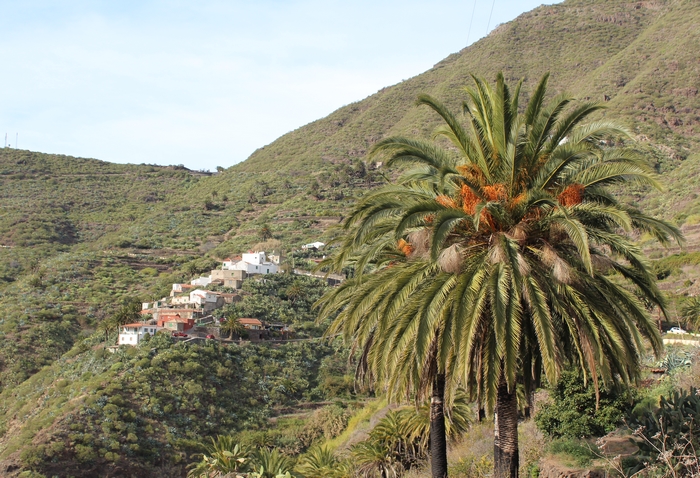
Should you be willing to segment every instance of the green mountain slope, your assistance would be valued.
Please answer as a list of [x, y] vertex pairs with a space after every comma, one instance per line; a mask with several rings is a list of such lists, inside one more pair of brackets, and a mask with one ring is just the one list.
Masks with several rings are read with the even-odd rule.
[[700, 15], [700, 4], [689, 0], [639, 2], [576, 0], [552, 6], [542, 6], [497, 29], [476, 44], [445, 59], [423, 74], [383, 90], [364, 100], [344, 107], [325, 118], [298, 129], [254, 153], [247, 161], [233, 168], [231, 172], [269, 172], [278, 170], [301, 173], [306, 168], [322, 168], [325, 163], [363, 157], [369, 147], [384, 136], [396, 134], [429, 134], [437, 120], [425, 110], [413, 108], [412, 104], [418, 93], [430, 93], [456, 109], [463, 98], [459, 89], [470, 82], [469, 73], [490, 77], [502, 70], [510, 81], [525, 80], [525, 92], [546, 72], [551, 72], [551, 92], [567, 91], [579, 98], [610, 99], [608, 115], [623, 120], [640, 133], [681, 151], [682, 146], [696, 145], [699, 132], [697, 112], [700, 101], [697, 90], [699, 66], [696, 53], [700, 38], [697, 26]]

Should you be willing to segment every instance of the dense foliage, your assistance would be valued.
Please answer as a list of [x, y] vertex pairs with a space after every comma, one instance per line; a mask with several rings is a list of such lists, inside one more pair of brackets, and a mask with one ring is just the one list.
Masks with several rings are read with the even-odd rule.
[[583, 374], [575, 370], [563, 372], [558, 382], [550, 390], [550, 395], [553, 403], [543, 407], [535, 416], [535, 420], [539, 428], [552, 437], [563, 437], [576, 438], [596, 436], [602, 436], [620, 426], [634, 405], [636, 395], [634, 389], [622, 388], [602, 388], [597, 395], [592, 378], [585, 379]]
[[312, 306], [323, 294], [328, 288], [323, 280], [301, 275], [282, 273], [262, 276], [244, 281], [242, 289], [242, 300], [227, 306], [215, 313], [219, 315], [229, 317], [250, 317], [269, 322], [279, 322], [290, 325], [294, 325], [302, 330], [312, 326], [317, 316]]
[[[322, 344], [305, 342], [274, 346], [258, 345], [223, 347], [213, 342], [205, 346], [173, 345], [169, 336], [159, 335], [139, 346], [123, 348], [113, 354], [101, 349], [84, 351], [73, 359], [64, 358], [17, 387], [3, 392], [1, 398], [3, 417], [2, 457], [21, 449], [21, 462], [28, 468], [50, 475], [60, 467], [75, 476], [93, 476], [121, 469], [138, 470], [158, 469], [175, 475], [191, 454], [198, 452], [206, 437], [265, 426], [275, 407], [289, 406], [302, 400], [325, 398], [317, 380], [319, 368], [323, 360], [335, 353], [333, 348]], [[5, 434], [15, 425], [12, 417], [26, 416], [23, 434]], [[35, 439], [33, 447], [23, 447]], [[41, 439], [34, 435], [41, 430]], [[47, 399], [36, 402], [41, 395]]]

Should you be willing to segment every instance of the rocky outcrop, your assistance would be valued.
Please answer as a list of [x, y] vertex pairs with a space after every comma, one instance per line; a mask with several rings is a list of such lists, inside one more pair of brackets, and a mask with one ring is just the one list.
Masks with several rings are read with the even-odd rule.
[[605, 474], [605, 470], [593, 469], [573, 469], [556, 462], [548, 460], [543, 460], [540, 469], [539, 478], [604, 478]]

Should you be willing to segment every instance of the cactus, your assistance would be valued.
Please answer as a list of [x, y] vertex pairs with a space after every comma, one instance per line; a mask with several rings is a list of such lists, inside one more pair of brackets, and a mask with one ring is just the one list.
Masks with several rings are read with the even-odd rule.
[[630, 419], [630, 425], [635, 431], [635, 440], [639, 448], [636, 459], [629, 463], [630, 467], [628, 471], [634, 472], [640, 469], [647, 463], [660, 463], [682, 475], [696, 473], [700, 467], [696, 454], [700, 440], [700, 397], [698, 389], [693, 387], [688, 391], [684, 390], [676, 391], [669, 397], [661, 397], [658, 409], [644, 413], [639, 419]]

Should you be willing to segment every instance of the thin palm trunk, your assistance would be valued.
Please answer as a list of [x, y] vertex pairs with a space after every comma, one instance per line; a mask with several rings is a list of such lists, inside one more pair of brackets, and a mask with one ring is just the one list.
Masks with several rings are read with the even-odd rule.
[[445, 374], [437, 374], [433, 381], [430, 411], [430, 437], [431, 469], [433, 478], [443, 478], [447, 477], [447, 455], [446, 434], [444, 410]]
[[494, 478], [517, 478], [519, 461], [518, 440], [518, 433], [517, 429], [518, 421], [517, 395], [515, 388], [509, 390], [504, 376], [502, 376], [498, 385], [496, 402], [494, 440]]

